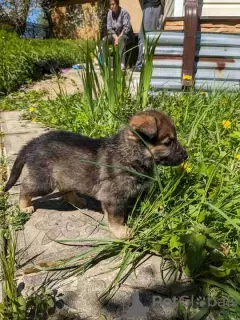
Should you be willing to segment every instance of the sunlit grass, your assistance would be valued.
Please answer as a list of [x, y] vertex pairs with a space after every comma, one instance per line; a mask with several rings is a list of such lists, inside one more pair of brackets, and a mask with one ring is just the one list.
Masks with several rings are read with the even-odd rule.
[[[56, 100], [33, 101], [32, 109], [26, 108], [26, 118], [37, 121], [54, 128], [78, 132], [91, 137], [102, 137], [114, 134], [127, 120], [130, 115], [147, 107], [164, 111], [174, 120], [181, 143], [186, 146], [189, 156], [188, 162], [177, 168], [158, 167], [153, 178], [153, 186], [146, 197], [139, 199], [130, 216], [128, 223], [134, 231], [134, 238], [128, 241], [116, 240], [103, 240], [95, 241], [95, 246], [68, 262], [68, 265], [78, 262], [78, 266], [74, 268], [73, 273], [81, 274], [102, 260], [115, 256], [119, 258], [119, 272], [103, 297], [110, 297], [138, 265], [140, 261], [149, 254], [161, 256], [169, 262], [171, 272], [182, 272], [197, 283], [203, 295], [211, 296], [213, 288], [219, 297], [226, 295], [233, 297], [240, 304], [239, 275], [240, 251], [239, 243], [240, 219], [240, 113], [239, 108], [240, 92], [208, 92], [191, 90], [187, 92], [173, 93], [162, 92], [150, 98], [147, 94], [150, 85], [143, 75], [147, 68], [148, 80], [151, 74], [151, 61], [147, 61], [148, 67], [143, 68], [137, 97], [132, 94], [128, 85], [129, 74], [120, 70], [120, 60], [117, 51], [113, 53], [113, 69], [110, 64], [110, 51], [105, 50], [104, 64], [100, 66], [100, 75], [97, 74], [93, 64], [93, 57], [98, 58], [97, 54], [86, 48], [86, 69], [83, 75], [84, 92], [70, 96], [60, 94]], [[237, 310], [233, 308], [231, 316], [237, 318]], [[145, 85], [141, 81], [146, 81]]]

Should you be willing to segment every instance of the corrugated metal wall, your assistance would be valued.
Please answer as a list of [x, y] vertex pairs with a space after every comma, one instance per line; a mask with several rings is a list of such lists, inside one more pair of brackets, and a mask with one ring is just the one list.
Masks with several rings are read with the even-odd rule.
[[[198, 33], [197, 40], [196, 62], [195, 67], [196, 71], [195, 78], [195, 88], [207, 90], [215, 88], [223, 89], [228, 88], [232, 90], [236, 89], [240, 89], [240, 35]], [[173, 32], [163, 31], [159, 39], [155, 54], [153, 66], [153, 71], [151, 83], [152, 87], [158, 89], [181, 90], [181, 84], [182, 62], [184, 32]], [[148, 33], [151, 39], [156, 38], [158, 34], [157, 32]]]

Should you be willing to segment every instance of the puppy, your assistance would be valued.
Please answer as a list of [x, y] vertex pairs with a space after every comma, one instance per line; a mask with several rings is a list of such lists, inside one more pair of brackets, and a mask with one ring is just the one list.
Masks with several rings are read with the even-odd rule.
[[[34, 211], [31, 201], [33, 197], [48, 195], [57, 188], [64, 194], [65, 200], [77, 206], [82, 206], [81, 200], [76, 193], [88, 195], [95, 198], [101, 202], [103, 212], [108, 215], [108, 219], [111, 231], [117, 238], [128, 238], [132, 233], [124, 223], [124, 218], [129, 201], [136, 197], [149, 180], [143, 176], [152, 175], [154, 162], [161, 165], [174, 166], [178, 165], [187, 159], [188, 155], [177, 139], [176, 131], [172, 122], [164, 113], [153, 110], [147, 110], [134, 115], [129, 121], [128, 125], [123, 128], [115, 135], [109, 138], [93, 139], [78, 134], [61, 131], [55, 131], [44, 134], [32, 140], [20, 151], [12, 169], [10, 177], [5, 187], [5, 193], [13, 186], [21, 174], [20, 201], [20, 208], [30, 213]], [[134, 171], [143, 174], [137, 176]]]

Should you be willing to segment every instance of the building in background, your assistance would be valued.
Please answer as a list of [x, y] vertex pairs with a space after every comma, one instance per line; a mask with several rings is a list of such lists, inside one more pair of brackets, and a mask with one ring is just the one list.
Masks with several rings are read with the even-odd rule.
[[[100, 31], [103, 37], [104, 28], [106, 23], [106, 17], [108, 9], [108, 1], [102, 0], [98, 1], [90, 0], [58, 0], [56, 7], [53, 11], [52, 16], [54, 24], [54, 29], [56, 36], [66, 38], [96, 39]], [[120, 0], [120, 5], [128, 11], [131, 16], [131, 19], [134, 32], [137, 34], [140, 28], [142, 17], [142, 11], [140, 3], [138, 0]]]
[[70, 0], [59, 0], [56, 2], [56, 6], [52, 12], [52, 17], [54, 28], [54, 33], [56, 37], [63, 38], [70, 38], [91, 39], [95, 39], [98, 35], [100, 28], [100, 17], [101, 13], [100, 11], [101, 5], [100, 1]]
[[[206, 91], [215, 89], [220, 90], [240, 90], [240, 75], [239, 71], [240, 65], [240, 0], [166, 0], [166, 4], [164, 20], [162, 26], [163, 30], [161, 34], [155, 51], [151, 84], [155, 89], [180, 90], [185, 87], [192, 87]], [[160, 34], [157, 32], [150, 35], [153, 38]]]
[[[240, 0], [198, 0], [199, 8], [199, 15], [201, 18], [200, 24], [202, 32], [210, 32], [233, 33], [240, 33]], [[181, 0], [166, 0], [166, 5], [165, 16], [164, 29], [171, 31], [180, 31], [184, 29], [185, 3], [187, 1]]]
[[[106, 17], [108, 1], [100, 0], [57, 0], [57, 5], [53, 12], [54, 29], [55, 33], [58, 37], [71, 38], [95, 39], [98, 35], [101, 28], [104, 29], [104, 22]], [[240, 0], [199, 0], [199, 14], [203, 19], [201, 22], [201, 30], [204, 32], [217, 32], [240, 33], [240, 24], [236, 18], [240, 16]], [[163, 20], [161, 25], [164, 30], [174, 31], [173, 30], [179, 31], [184, 29], [185, 0], [165, 0], [165, 10]], [[136, 34], [139, 32], [142, 19], [142, 12], [140, 0], [120, 0], [120, 5], [130, 13], [133, 29]]]

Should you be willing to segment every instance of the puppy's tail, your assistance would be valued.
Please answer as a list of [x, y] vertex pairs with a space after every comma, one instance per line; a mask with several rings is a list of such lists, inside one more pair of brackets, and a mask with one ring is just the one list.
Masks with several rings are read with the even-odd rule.
[[19, 177], [21, 174], [23, 168], [25, 164], [26, 160], [24, 155], [23, 152], [20, 152], [15, 161], [8, 181], [4, 188], [4, 192], [5, 192], [9, 191], [12, 187], [17, 181]]

